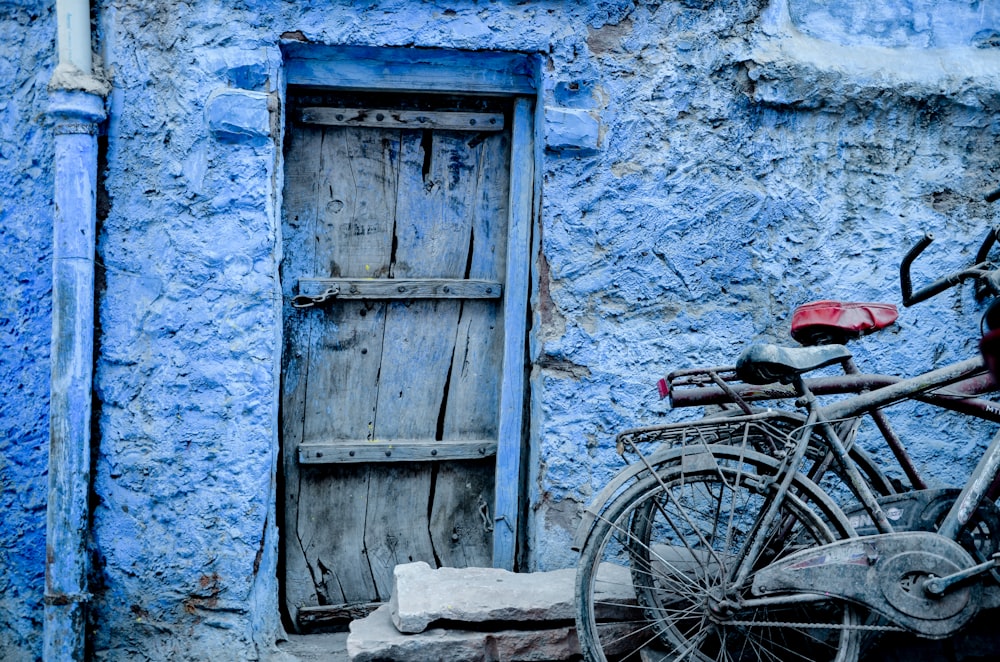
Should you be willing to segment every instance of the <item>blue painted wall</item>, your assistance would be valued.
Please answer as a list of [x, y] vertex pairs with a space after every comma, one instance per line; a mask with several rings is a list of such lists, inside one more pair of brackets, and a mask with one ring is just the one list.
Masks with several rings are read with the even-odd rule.
[[[672, 368], [730, 362], [748, 338], [783, 339], [793, 306], [820, 297], [899, 301], [896, 271], [902, 249], [927, 228], [938, 233], [940, 249], [926, 264], [960, 265], [999, 212], [979, 201], [1000, 179], [998, 53], [990, 32], [1000, 27], [998, 15], [914, 0], [885, 3], [877, 22], [861, 2], [835, 9], [807, 0], [755, 4], [726, 0], [494, 3], [378, 1], [359, 9], [351, 2], [155, 3], [117, 0], [96, 3], [98, 49], [112, 81], [99, 218], [99, 319], [96, 394], [94, 646], [97, 659], [251, 659], [267, 655], [277, 633], [275, 495], [280, 337], [281, 43], [282, 34], [319, 43], [513, 50], [542, 57], [539, 124], [541, 200], [531, 338], [531, 447], [527, 568], [550, 569], [575, 562], [568, 545], [581, 507], [620, 464], [610, 442], [621, 428], [697, 414], [669, 411], [655, 397], [655, 379]], [[3, 524], [0, 528], [0, 658], [30, 659], [39, 653], [45, 479], [51, 138], [39, 122], [52, 63], [53, 18], [47, 4], [3, 4], [0, 79], [14, 94], [0, 101], [0, 238], [6, 287], [2, 295]], [[967, 287], [903, 313], [899, 329], [856, 345], [859, 364], [905, 373], [970, 355], [980, 309]], [[919, 413], [904, 425], [919, 464], [940, 481], [959, 480], [990, 431], [956, 417]]]
[[46, 88], [53, 64], [53, 52], [47, 47], [55, 37], [54, 16], [47, 4], [30, 2], [0, 5], [0, 89], [0, 212], [0, 337], [0, 514], [0, 658], [11, 661], [32, 660], [40, 651], [44, 574], [46, 479], [48, 424], [49, 337], [51, 328], [52, 136], [41, 121], [47, 102]]

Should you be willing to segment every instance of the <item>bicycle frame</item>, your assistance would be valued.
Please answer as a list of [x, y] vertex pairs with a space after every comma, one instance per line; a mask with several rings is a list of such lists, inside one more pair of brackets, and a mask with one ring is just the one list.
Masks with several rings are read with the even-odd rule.
[[[933, 638], [948, 636], [970, 619], [978, 607], [953, 609], [955, 603], [974, 605], [965, 595], [998, 572], [993, 558], [998, 519], [983, 519], [983, 507], [992, 515], [997, 510], [985, 501], [987, 488], [1000, 469], [1000, 434], [992, 444], [959, 497], [939, 489], [907, 496], [881, 495], [863, 475], [850, 447], [851, 431], [839, 419], [852, 420], [877, 409], [978, 376], [985, 366], [978, 357], [829, 403], [819, 403], [802, 374], [789, 374], [791, 397], [797, 397], [806, 414], [779, 410], [706, 419], [623, 432], [617, 439], [640, 459], [606, 486], [585, 513], [574, 547], [581, 550], [578, 623], [593, 659], [607, 662], [621, 640], [618, 628], [635, 629], [637, 650], [647, 645], [683, 656], [706, 640], [707, 659], [714, 659], [713, 647], [753, 639], [766, 654], [773, 638], [778, 660], [785, 636], [818, 642], [824, 662], [856, 660], [860, 639], [847, 631], [910, 631]], [[926, 594], [915, 614], [903, 610], [879, 581], [901, 568], [904, 573], [891, 579], [919, 578]], [[922, 526], [910, 527], [909, 515], [889, 521], [895, 503], [920, 516], [924, 498], [937, 499], [932, 526], [944, 514], [947, 537]], [[812, 479], [805, 467], [817, 457], [832, 454], [831, 491]], [[986, 522], [989, 545], [967, 552], [967, 526], [981, 527]], [[598, 578], [598, 570], [607, 560], [628, 570], [626, 577]], [[595, 609], [623, 609], [623, 620], [598, 621]], [[597, 598], [623, 584], [631, 586], [632, 598]], [[755, 451], [761, 440], [777, 442], [773, 454]], [[649, 456], [638, 449], [647, 442], [660, 442]], [[638, 599], [643, 609], [637, 616], [626, 610]], [[990, 588], [990, 600], [1000, 600], [1000, 591]], [[868, 621], [864, 608], [882, 620]]]
[[[770, 400], [786, 400], [799, 396], [792, 385], [776, 383], [764, 385], [738, 383], [726, 378], [734, 369], [731, 365], [675, 371], [666, 378], [672, 382], [676, 379], [699, 375], [715, 375], [727, 384], [725, 388], [717, 384], [700, 386], [683, 383], [684, 389], [671, 388], [669, 394], [672, 408], [733, 404], [732, 392], [748, 403]], [[1000, 403], [974, 397], [997, 390], [997, 385], [991, 376], [975, 374], [951, 384], [947, 389], [938, 389], [912, 394], [912, 399], [945, 409], [1000, 423]], [[806, 386], [817, 396], [854, 394], [875, 390], [904, 381], [902, 377], [880, 374], [858, 373], [805, 379]]]
[[[967, 378], [983, 371], [985, 367], [982, 357], [973, 358], [890, 384], [882, 388], [851, 397], [826, 405], [819, 405], [803, 377], [797, 374], [793, 379], [794, 390], [804, 399], [809, 414], [794, 452], [784, 462], [786, 469], [777, 490], [777, 495], [758, 522], [749, 546], [750, 553], [746, 555], [734, 578], [737, 584], [746, 580], [752, 569], [745, 559], [755, 558], [766, 543], [767, 523], [773, 520], [791, 484], [795, 471], [804, 457], [812, 427], [818, 427], [835, 458], [843, 468], [849, 489], [857, 496], [879, 533], [893, 533], [893, 528], [872, 490], [848, 456], [847, 446], [830, 424], [835, 419], [855, 417], [894, 403]], [[969, 521], [985, 497], [988, 489], [1000, 471], [1000, 433], [998, 433], [977, 465], [958, 498], [949, 510], [937, 533], [954, 540]]]
[[[774, 383], [765, 385], [746, 384], [736, 380], [734, 367], [729, 366], [696, 368], [671, 372], [660, 384], [661, 395], [670, 398], [671, 407], [713, 406], [737, 404], [746, 414], [751, 411], [750, 404], [770, 400], [787, 400], [800, 396], [791, 384]], [[976, 396], [997, 390], [997, 383], [989, 373], [967, 377], [946, 387], [910, 395], [911, 399], [936, 407], [1000, 424], [1000, 404]], [[878, 389], [901, 382], [903, 378], [889, 375], [860, 373], [852, 361], [848, 361], [843, 375], [809, 378], [805, 380], [806, 385], [816, 396], [857, 394]], [[878, 408], [868, 411], [869, 415], [913, 489], [927, 489], [926, 484], [889, 421], [883, 412]]]
[[[819, 408], [821, 417], [829, 420], [839, 418], [856, 416], [894, 403], [939, 389], [984, 372], [987, 368], [980, 355], [972, 358], [893, 383]], [[997, 406], [992, 402], [989, 410], [994, 410]]]

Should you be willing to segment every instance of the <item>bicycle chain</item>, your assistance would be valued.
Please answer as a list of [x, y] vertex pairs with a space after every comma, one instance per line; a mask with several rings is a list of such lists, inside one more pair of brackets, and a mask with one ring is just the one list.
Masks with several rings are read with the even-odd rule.
[[809, 629], [823, 628], [824, 629], [847, 630], [872, 631], [901, 632], [908, 631], [898, 626], [862, 625], [822, 624], [811, 622], [774, 622], [746, 621], [725, 621], [717, 624], [724, 626], [757, 627], [783, 627]]

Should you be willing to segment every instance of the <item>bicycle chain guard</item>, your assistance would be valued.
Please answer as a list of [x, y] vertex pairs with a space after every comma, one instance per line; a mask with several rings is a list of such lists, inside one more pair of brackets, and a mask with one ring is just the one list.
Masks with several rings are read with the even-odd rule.
[[931, 532], [900, 532], [846, 539], [794, 553], [758, 571], [752, 585], [753, 595], [770, 596], [782, 593], [820, 593], [863, 605], [898, 625], [927, 638], [937, 639], [948, 637], [972, 619], [979, 612], [981, 586], [977, 584], [962, 586], [940, 597], [931, 597], [922, 590], [922, 580], [950, 574], [975, 565], [971, 555], [955, 542]]
[[[895, 531], [920, 531], [935, 532], [962, 490], [956, 488], [916, 490], [899, 494], [880, 497], [877, 500], [893, 527]], [[978, 562], [987, 561], [1000, 550], [1000, 509], [991, 501], [983, 500], [967, 526], [960, 532], [958, 541], [972, 556]], [[867, 513], [861, 506], [854, 509], [845, 509], [845, 513], [859, 536], [871, 535], [878, 533]], [[999, 581], [1000, 576], [994, 575]]]

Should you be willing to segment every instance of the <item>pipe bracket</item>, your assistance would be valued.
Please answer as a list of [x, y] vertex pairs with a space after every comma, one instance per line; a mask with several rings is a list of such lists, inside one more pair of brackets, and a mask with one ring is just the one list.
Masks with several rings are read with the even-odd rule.
[[43, 597], [44, 603], [46, 605], [62, 606], [71, 604], [86, 603], [90, 602], [93, 596], [89, 593], [54, 593], [46, 592]]

